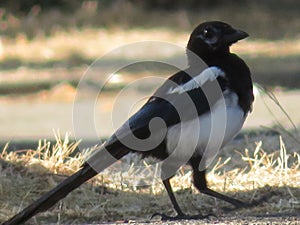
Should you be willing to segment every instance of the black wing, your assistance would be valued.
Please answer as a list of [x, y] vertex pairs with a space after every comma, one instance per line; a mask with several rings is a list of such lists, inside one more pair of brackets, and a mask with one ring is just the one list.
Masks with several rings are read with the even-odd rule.
[[[107, 148], [121, 146], [120, 139], [124, 140], [133, 134], [136, 138], [144, 140], [148, 138], [152, 135], [154, 135], [154, 140], [162, 140], [161, 126], [159, 126], [151, 132], [149, 126], [151, 120], [158, 117], [164, 121], [166, 127], [169, 127], [178, 123], [184, 120], [191, 120], [209, 111], [210, 107], [220, 98], [223, 90], [225, 90], [226, 83], [223, 77], [219, 77], [213, 81], [209, 80], [200, 87], [196, 87], [190, 90], [175, 91], [171, 92], [180, 84], [181, 86], [189, 81], [193, 78], [184, 71], [180, 71], [167, 80], [153, 95], [141, 109], [137, 112], [124, 124], [120, 127], [110, 139], [106, 142], [105, 147]], [[220, 90], [219, 92], [215, 90]]]

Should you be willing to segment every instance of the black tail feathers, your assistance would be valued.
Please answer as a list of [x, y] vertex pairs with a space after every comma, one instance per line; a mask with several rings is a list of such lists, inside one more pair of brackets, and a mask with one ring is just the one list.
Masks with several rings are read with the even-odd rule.
[[0, 225], [15, 225], [22, 224], [38, 213], [45, 211], [51, 207], [55, 204], [60, 200], [66, 196], [72, 191], [77, 188], [86, 181], [90, 179], [109, 166], [130, 152], [130, 150], [123, 147], [116, 139], [115, 145], [100, 146], [98, 150], [94, 151], [92, 155], [87, 159], [85, 163], [80, 170], [75, 173], [37, 200], [7, 221]]
[[87, 164], [77, 172], [65, 180], [53, 189], [47, 193], [16, 215], [7, 221], [1, 224], [4, 225], [13, 225], [22, 224], [29, 219], [38, 213], [47, 210], [67, 195], [72, 191], [78, 187], [83, 183], [96, 175], [98, 173], [94, 169]]

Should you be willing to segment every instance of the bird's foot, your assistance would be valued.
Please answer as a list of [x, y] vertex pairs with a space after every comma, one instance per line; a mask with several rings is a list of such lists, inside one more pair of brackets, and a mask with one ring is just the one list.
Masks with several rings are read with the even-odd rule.
[[255, 207], [265, 202], [267, 202], [268, 199], [272, 196], [276, 194], [275, 192], [271, 191], [269, 193], [265, 195], [260, 197], [259, 199], [255, 200], [254, 200], [251, 202], [250, 203], [242, 202], [239, 201], [239, 204], [234, 204], [235, 206], [235, 208], [231, 208], [225, 207], [221, 208], [224, 210], [222, 211], [228, 212], [233, 211], [237, 209], [246, 208], [250, 208]]
[[277, 194], [279, 194], [274, 191], [269, 191], [267, 194], [263, 195], [258, 199], [257, 200], [253, 200], [253, 201], [249, 203], [244, 203], [244, 201], [241, 207], [245, 208], [249, 208], [257, 206], [263, 203], [268, 201], [268, 199], [269, 199], [273, 196]]
[[151, 217], [151, 219], [157, 216], [160, 216], [162, 221], [167, 221], [184, 220], [195, 220], [206, 219], [210, 217], [211, 216], [216, 216], [212, 214], [204, 215], [190, 215], [182, 214], [178, 214], [175, 216], [169, 216], [163, 213], [154, 213]]

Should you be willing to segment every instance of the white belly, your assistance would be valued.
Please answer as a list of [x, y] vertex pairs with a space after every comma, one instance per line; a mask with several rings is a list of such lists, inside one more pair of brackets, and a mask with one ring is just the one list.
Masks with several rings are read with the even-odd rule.
[[166, 141], [168, 153], [172, 155], [172, 158], [186, 163], [193, 155], [197, 154], [202, 156], [202, 160], [199, 167], [200, 171], [204, 169], [210, 164], [221, 148], [237, 134], [242, 127], [246, 117], [243, 111], [238, 104], [238, 98], [236, 94], [228, 91], [225, 96], [225, 101], [218, 101], [212, 108], [211, 113], [204, 114], [199, 117], [189, 121], [174, 125], [168, 129]]

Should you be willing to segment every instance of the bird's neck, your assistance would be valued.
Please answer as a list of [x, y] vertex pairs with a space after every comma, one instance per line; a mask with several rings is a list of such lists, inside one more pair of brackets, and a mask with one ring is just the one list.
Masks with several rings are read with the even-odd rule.
[[215, 62], [215, 59], [219, 59], [223, 60], [230, 56], [230, 49], [227, 45], [226, 47], [218, 49], [218, 50], [211, 52], [213, 51], [206, 51], [204, 50], [196, 52], [197, 51], [191, 51], [194, 53], [187, 52], [188, 62], [190, 67], [198, 67], [196, 66], [200, 64], [198, 63], [203, 61], [206, 65], [210, 66], [212, 62]]

